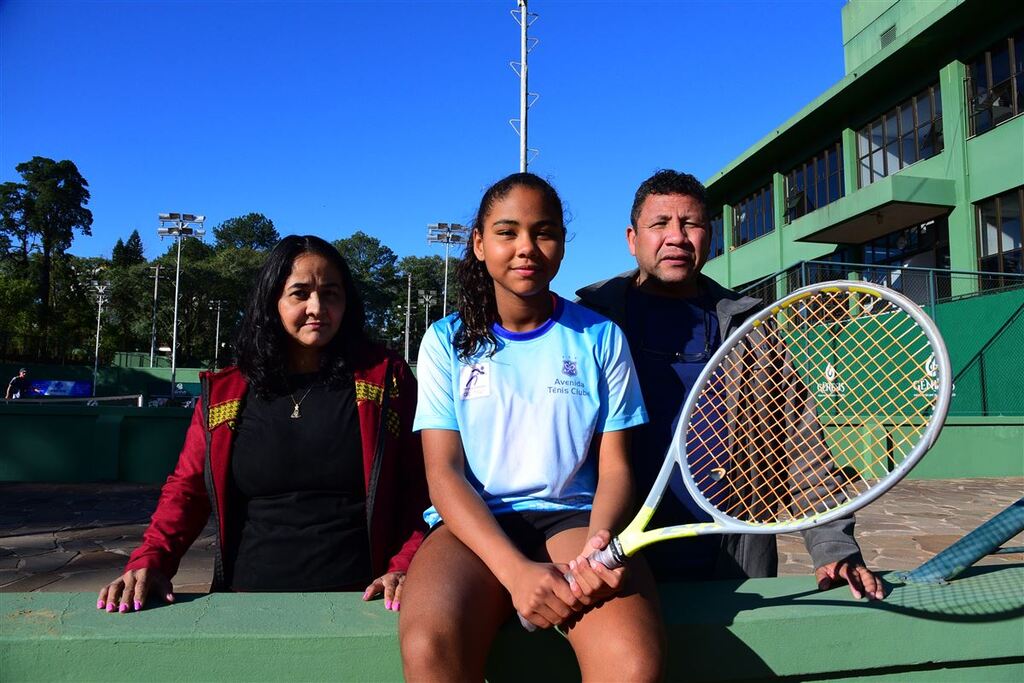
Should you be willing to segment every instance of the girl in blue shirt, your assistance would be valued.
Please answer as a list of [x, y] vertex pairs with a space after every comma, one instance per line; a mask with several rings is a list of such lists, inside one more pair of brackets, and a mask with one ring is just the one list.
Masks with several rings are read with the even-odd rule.
[[632, 481], [628, 459], [628, 429], [647, 421], [625, 336], [609, 321], [553, 294], [549, 289], [564, 254], [566, 232], [561, 201], [552, 186], [534, 174], [518, 173], [501, 180], [485, 192], [473, 225], [472, 240], [459, 267], [460, 303], [457, 312], [433, 325], [423, 340], [418, 365], [419, 397], [415, 428], [421, 431], [432, 506], [424, 516], [433, 528], [412, 562], [403, 588], [408, 607], [400, 612], [400, 638], [406, 680], [483, 680], [488, 651], [499, 627], [516, 612], [538, 627], [562, 626], [579, 660], [583, 680], [657, 680], [662, 672], [663, 634], [651, 575], [641, 558], [615, 571], [586, 559], [610, 541], [609, 529], [621, 527], [629, 519]]

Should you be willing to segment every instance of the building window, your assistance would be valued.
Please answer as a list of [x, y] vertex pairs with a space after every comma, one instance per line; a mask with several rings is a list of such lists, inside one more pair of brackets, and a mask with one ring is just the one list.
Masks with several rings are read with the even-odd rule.
[[979, 241], [979, 269], [983, 271], [1003, 273], [1024, 273], [1022, 265], [1022, 233], [1021, 210], [1024, 205], [1024, 186], [983, 201], [976, 204]]
[[841, 142], [836, 142], [812, 158], [796, 167], [787, 174], [786, 219], [790, 222], [844, 196], [844, 188], [842, 154]]
[[859, 179], [862, 188], [917, 161], [929, 158], [941, 152], [943, 147], [941, 98], [940, 87], [936, 84], [901, 103], [888, 112], [860, 129], [857, 134]]
[[733, 245], [737, 247], [774, 231], [774, 212], [771, 185], [769, 184], [743, 200], [734, 207], [734, 214]]
[[1024, 30], [1021, 30], [996, 44], [973, 60], [967, 67], [968, 81], [968, 104], [970, 112], [970, 129], [972, 134], [980, 134], [1024, 111]]
[[710, 246], [708, 258], [709, 260], [721, 255], [724, 253], [724, 223], [722, 213], [712, 217], [709, 224], [711, 229], [710, 240]]

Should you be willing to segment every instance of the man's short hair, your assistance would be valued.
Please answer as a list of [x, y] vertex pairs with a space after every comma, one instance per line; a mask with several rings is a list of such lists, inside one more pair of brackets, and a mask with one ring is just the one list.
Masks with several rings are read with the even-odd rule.
[[689, 196], [697, 200], [701, 206], [705, 219], [707, 219], [706, 190], [703, 184], [693, 175], [669, 169], [661, 169], [644, 181], [637, 189], [632, 207], [630, 221], [632, 226], [636, 227], [642, 205], [649, 195], [671, 195], [675, 194]]
[[20, 368], [19, 370], [19, 374], [28, 372], [26, 368]]

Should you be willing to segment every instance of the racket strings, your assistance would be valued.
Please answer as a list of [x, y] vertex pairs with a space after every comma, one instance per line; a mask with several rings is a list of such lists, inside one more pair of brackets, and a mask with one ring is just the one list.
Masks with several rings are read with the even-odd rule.
[[686, 437], [687, 466], [698, 490], [722, 513], [745, 522], [772, 523], [803, 519], [843, 505], [847, 500], [866, 493], [912, 451], [926, 429], [934, 402], [915, 382], [928, 374], [927, 359], [931, 348], [921, 328], [902, 309], [879, 297], [841, 292], [820, 292], [777, 310], [730, 351], [705, 384], [693, 408]]

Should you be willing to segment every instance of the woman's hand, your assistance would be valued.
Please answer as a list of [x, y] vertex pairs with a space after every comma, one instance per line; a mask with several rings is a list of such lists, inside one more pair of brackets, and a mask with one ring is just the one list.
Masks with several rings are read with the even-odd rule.
[[385, 609], [397, 612], [400, 608], [400, 602], [403, 584], [406, 576], [405, 572], [389, 572], [374, 580], [365, 590], [362, 599], [368, 601], [383, 593]]
[[174, 602], [173, 588], [171, 581], [156, 569], [148, 568], [129, 571], [100, 590], [97, 603], [97, 609], [121, 613], [141, 610], [146, 603], [147, 595], [153, 591], [168, 603]]
[[570, 582], [573, 594], [582, 605], [588, 607], [607, 599], [619, 592], [624, 580], [626, 567], [610, 570], [598, 561], [589, 559], [594, 552], [605, 548], [612, 538], [609, 530], [601, 530], [588, 540], [578, 558], [570, 562], [569, 569]]
[[568, 566], [526, 561], [516, 573], [509, 589], [513, 604], [519, 614], [538, 627], [545, 628], [563, 623], [584, 607], [577, 599], [565, 578]]

